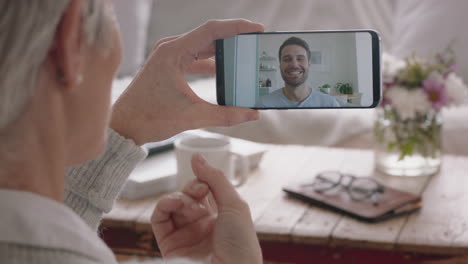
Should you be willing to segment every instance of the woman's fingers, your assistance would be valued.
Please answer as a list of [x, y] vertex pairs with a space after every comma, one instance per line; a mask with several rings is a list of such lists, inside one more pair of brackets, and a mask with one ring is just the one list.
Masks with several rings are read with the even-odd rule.
[[[212, 232], [215, 221], [214, 217], [210, 216], [205, 219], [191, 223], [180, 229], [168, 235], [162, 242], [158, 240], [158, 244], [164, 257], [175, 257], [188, 256], [198, 258], [208, 255], [212, 252], [210, 242], [211, 242], [210, 235]], [[166, 241], [171, 241], [171, 243], [163, 243]]]
[[182, 46], [186, 47], [195, 54], [210, 46], [215, 40], [227, 38], [238, 34], [256, 32], [260, 32], [264, 31], [264, 26], [260, 24], [256, 23], [243, 19], [229, 19], [227, 20], [211, 20], [202, 25], [185, 35], [180, 37], [177, 41], [181, 43]]
[[210, 193], [209, 186], [205, 183], [202, 182], [198, 180], [195, 180], [185, 186], [182, 192], [193, 199], [196, 200], [205, 207], [213, 214], [215, 214], [217, 209], [215, 203], [214, 205], [212, 194]]
[[183, 207], [183, 201], [177, 197], [167, 197], [160, 200], [156, 206], [153, 212], [151, 219], [152, 227], [157, 239], [160, 240], [162, 239], [175, 230], [175, 226], [173, 222], [171, 217], [173, 213]]
[[198, 199], [195, 199], [184, 193], [176, 192], [160, 200], [156, 206], [151, 220], [153, 225], [159, 229], [165, 230], [158, 233], [162, 237], [179, 228], [196, 221], [201, 218], [210, 214], [210, 212], [204, 203], [204, 199], [208, 193], [208, 188], [203, 184], [196, 184], [195, 188], [192, 192], [197, 193], [193, 195]]
[[249, 121], [257, 120], [259, 116], [257, 111], [251, 109], [234, 107], [224, 107], [211, 104], [203, 100], [193, 92], [184, 77], [185, 72], [215, 74], [215, 62], [209, 58], [214, 54], [214, 40], [246, 32], [263, 31], [262, 25], [243, 20], [230, 20], [226, 21], [211, 21], [188, 33], [163, 39], [159, 43], [144, 66], [127, 89], [113, 106], [113, 112], [110, 126], [122, 135], [132, 139], [138, 144], [162, 140], [186, 130], [212, 126], [230, 126]]
[[201, 60], [195, 60], [192, 64], [186, 71], [186, 73], [193, 74], [209, 74], [211, 75], [216, 73], [216, 68], [215, 61], [212, 59], [205, 59]]
[[[157, 205], [153, 213], [151, 220], [153, 231], [164, 256], [173, 254], [180, 255], [181, 252], [173, 252], [183, 250], [183, 248], [193, 246], [198, 242], [204, 239], [211, 230], [214, 218], [209, 212], [204, 205], [185, 194], [179, 192], [170, 195], [160, 200]], [[203, 200], [206, 196], [208, 188], [204, 183], [195, 183], [189, 190], [194, 197], [198, 197]]]
[[192, 156], [192, 167], [197, 178], [202, 181], [207, 183], [213, 195], [219, 210], [222, 210], [223, 207], [236, 207], [240, 206], [243, 202], [239, 195], [235, 189], [230, 182], [223, 173], [223, 172], [208, 165], [208, 164], [201, 154], [198, 153]]
[[209, 188], [207, 184], [197, 180], [194, 180], [185, 186], [182, 192], [191, 198], [198, 201], [201, 200], [206, 197], [209, 193]]
[[192, 164], [195, 173], [198, 179], [208, 184], [218, 207], [218, 211], [214, 234], [213, 243], [218, 246], [215, 250], [220, 263], [262, 263], [262, 255], [261, 251], [248, 205], [239, 195], [230, 182], [223, 174], [222, 172], [209, 166], [200, 154], [195, 154], [192, 159]]
[[176, 39], [182, 36], [183, 35], [177, 35], [173, 36], [167, 37], [161, 39], [158, 41], [157, 42], [155, 46], [154, 44], [153, 50], [157, 48], [161, 45], [165, 43]]
[[258, 110], [251, 109], [242, 107], [226, 106], [215, 105], [202, 100], [203, 99], [196, 98], [201, 102], [195, 106], [194, 105], [193, 117], [191, 118], [198, 127], [226, 126], [231, 126], [239, 124], [250, 121], [257, 121], [260, 117]]
[[260, 24], [251, 22], [243, 19], [232, 19], [230, 20], [211, 20], [190, 32], [176, 39], [174, 43], [177, 47], [182, 58], [182, 66], [186, 69], [190, 67], [192, 62], [202, 54], [206, 56], [214, 55], [214, 40], [221, 39], [243, 33], [260, 32], [264, 31], [264, 26]]

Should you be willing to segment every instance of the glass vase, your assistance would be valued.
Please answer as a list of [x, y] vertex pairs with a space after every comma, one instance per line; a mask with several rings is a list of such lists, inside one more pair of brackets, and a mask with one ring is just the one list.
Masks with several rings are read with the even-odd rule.
[[441, 137], [442, 121], [440, 112], [430, 111], [424, 114], [418, 114], [415, 118], [402, 120], [399, 116], [395, 109], [387, 105], [387, 106], [377, 109], [377, 116], [374, 128], [374, 134], [376, 143], [375, 152], [375, 156], [376, 168], [383, 173], [396, 176], [417, 176], [430, 175], [438, 172], [441, 165]]

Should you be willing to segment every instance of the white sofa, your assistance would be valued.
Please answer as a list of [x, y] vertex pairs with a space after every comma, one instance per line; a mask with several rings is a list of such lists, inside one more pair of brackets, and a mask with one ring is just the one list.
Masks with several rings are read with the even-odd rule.
[[[159, 38], [186, 32], [209, 19], [242, 17], [265, 24], [267, 31], [279, 30], [372, 28], [380, 31], [383, 42], [383, 50], [402, 57], [415, 52], [425, 55], [442, 49], [453, 39], [457, 41], [454, 46], [459, 60], [459, 72], [468, 82], [468, 50], [465, 52], [463, 45], [468, 43], [468, 30], [462, 31], [460, 27], [468, 23], [463, 11], [468, 9], [468, 1], [462, 0], [323, 0], [295, 0], [291, 1], [275, 0], [199, 0], [195, 1], [177, 0], [133, 0], [134, 5], [141, 5], [133, 15], [120, 2], [128, 2], [128, 0], [115, 0], [118, 8], [124, 8], [125, 12], [119, 12], [119, 18], [123, 24], [137, 20], [148, 34], [138, 39], [133, 36], [124, 40], [124, 48], [131, 46], [130, 51], [140, 50], [145, 47], [148, 51]], [[209, 130], [256, 141], [273, 143], [368, 148], [372, 148], [373, 144], [372, 130], [375, 110], [349, 110], [308, 110], [262, 111], [262, 120], [229, 128], [210, 128]], [[446, 153], [468, 155], [468, 106], [444, 111], [444, 148]], [[215, 101], [215, 84], [213, 78], [192, 81], [192, 87], [201, 97], [213, 102]], [[125, 73], [133, 73], [137, 68], [129, 66]], [[134, 56], [129, 59], [135, 65], [139, 65]], [[151, 15], [145, 20], [147, 10], [152, 10]]]

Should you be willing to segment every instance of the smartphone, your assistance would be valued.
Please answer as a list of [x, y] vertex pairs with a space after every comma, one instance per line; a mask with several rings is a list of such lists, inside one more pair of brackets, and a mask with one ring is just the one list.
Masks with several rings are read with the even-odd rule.
[[217, 100], [219, 105], [237, 106], [258, 109], [304, 109], [327, 108], [375, 108], [381, 100], [380, 38], [378, 32], [371, 30], [342, 30], [335, 31], [270, 32], [241, 34], [229, 38], [216, 40], [216, 64]]

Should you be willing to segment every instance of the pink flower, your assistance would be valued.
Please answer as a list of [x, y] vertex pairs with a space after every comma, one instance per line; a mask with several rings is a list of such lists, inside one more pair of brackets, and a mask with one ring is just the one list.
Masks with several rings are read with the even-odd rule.
[[438, 111], [449, 102], [445, 92], [445, 85], [443, 77], [439, 74], [434, 72], [430, 74], [430, 75], [427, 79], [423, 81], [423, 89], [427, 96], [428, 101], [429, 101], [434, 109]]

